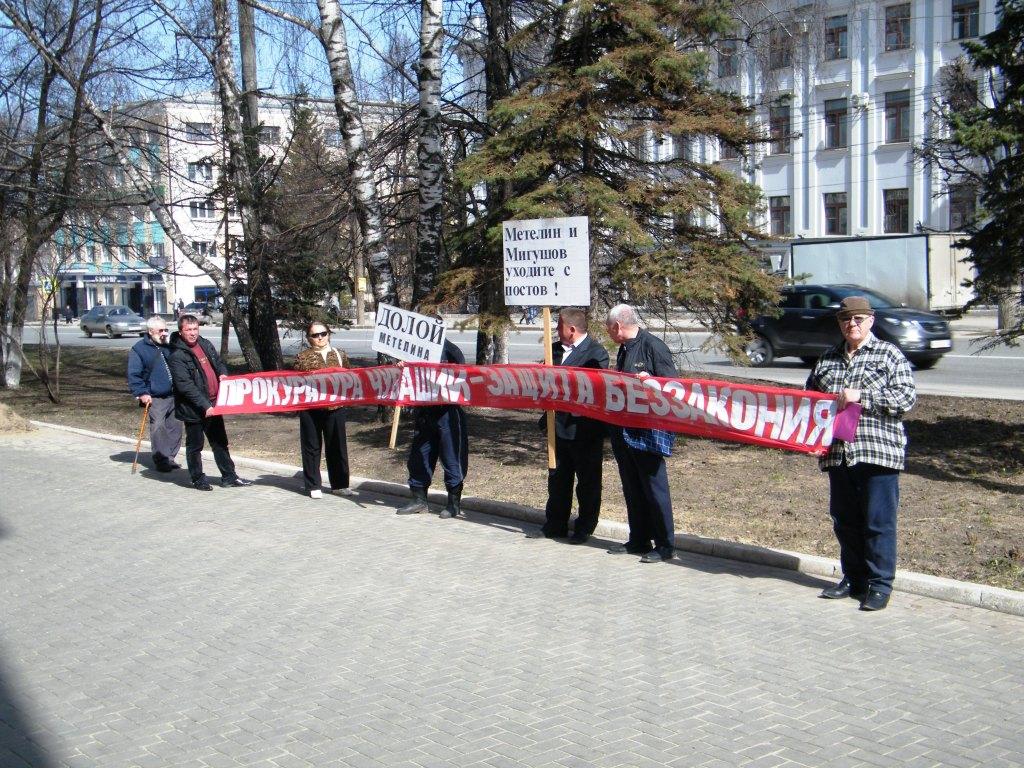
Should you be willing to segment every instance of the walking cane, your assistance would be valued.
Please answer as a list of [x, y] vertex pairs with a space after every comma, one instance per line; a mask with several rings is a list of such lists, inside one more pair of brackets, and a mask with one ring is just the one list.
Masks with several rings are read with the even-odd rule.
[[131, 473], [135, 475], [142, 440], [145, 428], [147, 422], [148, 412], [151, 403], [146, 403], [144, 409], [141, 420], [137, 442], [135, 455], [132, 466]]

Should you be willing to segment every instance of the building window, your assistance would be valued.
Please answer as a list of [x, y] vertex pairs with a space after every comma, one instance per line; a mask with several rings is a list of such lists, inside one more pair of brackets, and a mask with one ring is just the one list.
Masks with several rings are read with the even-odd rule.
[[952, 0], [952, 38], [957, 40], [977, 37], [979, 32], [979, 3], [975, 0]]
[[831, 235], [848, 235], [848, 218], [847, 195], [844, 191], [839, 193], [825, 193], [824, 198], [826, 234]]
[[733, 160], [739, 158], [739, 153], [736, 147], [720, 139], [719, 143], [721, 160]]
[[848, 24], [846, 14], [825, 19], [825, 60], [838, 60], [848, 58]]
[[279, 145], [281, 142], [281, 129], [276, 126], [268, 126], [264, 125], [260, 127], [259, 138], [260, 144], [271, 145]]
[[191, 244], [192, 248], [196, 253], [198, 255], [205, 258], [211, 258], [216, 255], [213, 242], [208, 241], [192, 241]]
[[192, 200], [189, 205], [190, 215], [192, 219], [213, 219], [216, 215], [215, 203], [210, 199]]
[[885, 99], [886, 143], [892, 143], [910, 141], [910, 90], [886, 92]]
[[906, 3], [898, 5], [890, 6], [885, 8], [885, 51], [891, 51], [909, 48], [911, 44], [911, 3]]
[[791, 66], [792, 62], [792, 38], [788, 30], [781, 26], [777, 26], [770, 31], [769, 38], [769, 69], [775, 70]]
[[733, 40], [720, 40], [718, 44], [718, 76], [723, 78], [738, 75], [738, 48], [737, 41]]
[[909, 190], [905, 188], [883, 190], [884, 210], [884, 233], [904, 233], [909, 231], [910, 214], [909, 205]]
[[788, 102], [786, 103], [777, 103], [769, 108], [769, 124], [771, 143], [769, 153], [775, 155], [791, 153], [791, 108]]
[[973, 223], [976, 217], [977, 198], [975, 188], [969, 184], [950, 185], [948, 192], [949, 196], [949, 230], [954, 231], [963, 231]]
[[213, 127], [211, 123], [203, 122], [188, 122], [186, 125], [185, 136], [187, 141], [196, 141], [200, 142], [213, 140]]
[[187, 173], [189, 181], [198, 182], [208, 182], [212, 181], [213, 175], [213, 169], [211, 161], [200, 161], [198, 162], [189, 162], [187, 165]]
[[769, 198], [769, 203], [771, 234], [774, 236], [783, 236], [792, 234], [791, 211], [790, 200], [790, 196], [777, 196]]
[[826, 148], [844, 148], [849, 146], [849, 133], [848, 128], [849, 122], [848, 115], [847, 98], [827, 100], [824, 103]]

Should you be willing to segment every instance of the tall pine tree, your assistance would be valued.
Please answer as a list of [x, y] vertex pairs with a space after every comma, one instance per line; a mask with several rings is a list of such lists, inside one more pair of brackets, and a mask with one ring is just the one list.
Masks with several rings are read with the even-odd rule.
[[700, 156], [699, 139], [717, 140], [741, 149], [759, 140], [750, 109], [735, 95], [714, 90], [708, 82], [708, 44], [730, 30], [729, 5], [669, 0], [574, 1], [561, 4], [549, 17], [523, 31], [523, 39], [553, 38], [550, 57], [521, 88], [491, 109], [490, 118], [497, 132], [463, 162], [457, 173], [466, 187], [482, 183], [507, 190], [501, 205], [487, 210], [486, 237], [480, 241], [492, 252], [500, 252], [501, 220], [580, 215], [590, 216], [591, 258], [595, 303], [612, 304], [624, 298], [653, 307], [665, 302], [692, 311], [736, 351], [741, 347], [735, 331], [738, 316], [764, 309], [776, 298], [774, 281], [763, 273], [745, 241], [760, 234], [753, 227], [753, 214], [759, 200], [759, 190]]
[[1024, 0], [1000, 0], [997, 13], [999, 23], [994, 31], [964, 46], [971, 62], [976, 68], [993, 73], [992, 106], [981, 103], [971, 109], [950, 111], [948, 118], [952, 141], [975, 156], [986, 160], [987, 172], [980, 178], [980, 201], [983, 209], [980, 223], [971, 226], [966, 244], [970, 250], [969, 258], [976, 270], [974, 285], [977, 303], [998, 303], [1001, 307], [1000, 317], [1003, 340], [1024, 337], [1024, 312], [1022, 308], [1022, 289], [1024, 285], [1024, 219], [1021, 215], [1021, 201], [1024, 197]]

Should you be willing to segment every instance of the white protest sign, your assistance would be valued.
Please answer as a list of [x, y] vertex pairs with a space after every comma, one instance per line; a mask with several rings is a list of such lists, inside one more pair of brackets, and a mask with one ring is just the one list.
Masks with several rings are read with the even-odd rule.
[[505, 221], [502, 226], [503, 236], [504, 295], [506, 305], [537, 306], [590, 306], [589, 233], [588, 216], [559, 218]]
[[443, 320], [385, 304], [378, 304], [371, 345], [371, 349], [406, 362], [440, 362], [445, 338], [445, 328]]

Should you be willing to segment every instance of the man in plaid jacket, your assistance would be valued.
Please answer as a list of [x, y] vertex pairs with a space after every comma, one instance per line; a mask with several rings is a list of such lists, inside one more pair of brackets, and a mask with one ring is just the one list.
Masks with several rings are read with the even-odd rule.
[[[612, 554], [626, 553], [642, 555], [641, 561], [647, 563], [672, 560], [674, 548], [674, 521], [665, 457], [671, 454], [674, 433], [660, 430], [609, 426], [612, 447], [622, 483], [630, 532], [628, 542], [608, 550]], [[610, 309], [606, 325], [611, 339], [620, 345], [616, 361], [616, 370], [641, 377], [674, 377], [678, 375], [671, 353], [663, 341], [640, 327], [636, 311], [628, 305], [622, 304]]]
[[896, 565], [896, 520], [899, 497], [898, 474], [904, 468], [906, 440], [902, 418], [916, 403], [916, 390], [909, 363], [899, 348], [872, 335], [874, 311], [865, 297], [851, 296], [843, 299], [837, 317], [845, 341], [821, 355], [807, 381], [806, 388], [838, 395], [837, 406], [840, 411], [851, 403], [858, 403], [862, 409], [854, 441], [834, 440], [819, 466], [830, 475], [830, 514], [839, 544], [843, 580], [820, 593], [822, 598], [833, 599], [852, 597], [860, 600], [862, 611], [884, 610], [891, 594]]

